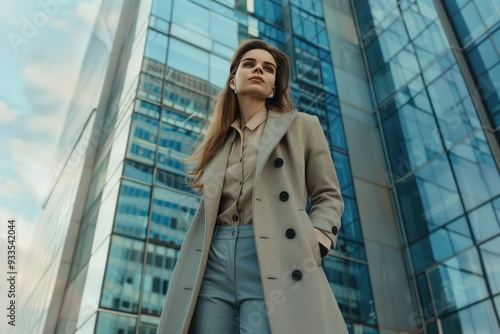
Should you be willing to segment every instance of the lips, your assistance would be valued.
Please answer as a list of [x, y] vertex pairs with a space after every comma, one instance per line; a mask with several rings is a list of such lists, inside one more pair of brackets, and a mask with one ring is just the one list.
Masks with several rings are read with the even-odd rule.
[[264, 79], [262, 77], [258, 76], [254, 76], [249, 79], [250, 80], [258, 80], [264, 83]]

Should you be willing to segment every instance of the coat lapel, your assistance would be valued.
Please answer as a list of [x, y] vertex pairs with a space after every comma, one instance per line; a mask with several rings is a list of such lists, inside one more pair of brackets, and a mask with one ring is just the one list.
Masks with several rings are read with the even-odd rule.
[[274, 149], [276, 147], [287, 131], [296, 113], [295, 110], [287, 113], [281, 113], [271, 110], [270, 110], [260, 142], [256, 160], [255, 179], [254, 188], [264, 165], [267, 160]]
[[212, 231], [216, 220], [221, 196], [227, 162], [231, 148], [232, 140], [230, 135], [229, 137], [224, 145], [212, 160], [206, 167], [203, 176], [203, 193], [205, 208], [206, 232]]

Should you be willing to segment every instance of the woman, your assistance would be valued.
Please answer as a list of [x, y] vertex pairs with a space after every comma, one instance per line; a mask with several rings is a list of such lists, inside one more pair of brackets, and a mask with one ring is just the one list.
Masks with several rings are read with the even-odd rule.
[[[293, 110], [290, 97], [289, 76], [290, 66], [286, 54], [260, 40], [250, 40], [240, 44], [233, 57], [226, 85], [216, 100], [213, 117], [201, 144], [189, 160], [197, 163], [192, 172], [193, 179], [190, 185], [202, 193], [202, 198], [181, 250], [169, 287], [158, 330], [161, 334], [197, 333], [210, 334], [255, 333], [262, 334], [347, 333], [346, 325], [321, 265], [321, 260], [335, 244], [340, 227], [343, 204], [336, 174], [328, 145], [317, 117]], [[305, 211], [308, 197], [311, 205], [310, 215]]]

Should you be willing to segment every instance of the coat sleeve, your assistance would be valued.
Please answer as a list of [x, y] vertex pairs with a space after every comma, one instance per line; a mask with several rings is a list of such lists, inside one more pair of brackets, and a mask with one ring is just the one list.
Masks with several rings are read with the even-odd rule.
[[335, 248], [338, 234], [341, 226], [341, 217], [344, 209], [344, 205], [337, 176], [328, 144], [318, 118], [315, 116], [311, 119], [306, 146], [305, 158], [306, 160], [306, 184], [311, 206], [310, 213], [310, 217], [314, 227], [318, 229], [327, 235], [331, 239], [333, 248]]

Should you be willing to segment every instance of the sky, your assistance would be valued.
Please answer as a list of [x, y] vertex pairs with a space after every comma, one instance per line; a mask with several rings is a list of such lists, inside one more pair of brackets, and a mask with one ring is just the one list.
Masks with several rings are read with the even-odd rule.
[[7, 0], [0, 3], [0, 221], [0, 252], [2, 267], [6, 258], [6, 250], [7, 220], [14, 218], [16, 222], [17, 257], [22, 266], [23, 257], [28, 250], [34, 227], [42, 210], [42, 206], [49, 193], [50, 175], [56, 148], [61, 132], [67, 109], [75, 87], [85, 51], [100, 4], [102, 0]]

